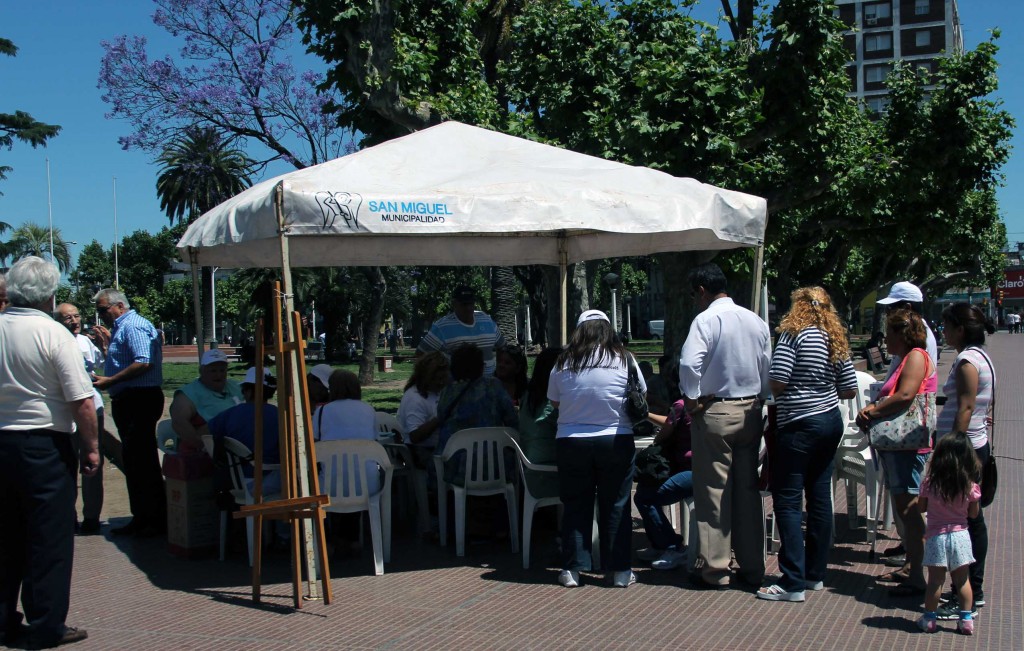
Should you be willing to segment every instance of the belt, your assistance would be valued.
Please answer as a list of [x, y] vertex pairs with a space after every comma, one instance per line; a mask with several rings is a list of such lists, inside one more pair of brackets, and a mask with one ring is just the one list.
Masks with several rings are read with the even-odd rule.
[[751, 401], [752, 400], [759, 399], [759, 396], [753, 395], [755, 396], [735, 397], [715, 397], [711, 399], [706, 401], [707, 403], [724, 402]]

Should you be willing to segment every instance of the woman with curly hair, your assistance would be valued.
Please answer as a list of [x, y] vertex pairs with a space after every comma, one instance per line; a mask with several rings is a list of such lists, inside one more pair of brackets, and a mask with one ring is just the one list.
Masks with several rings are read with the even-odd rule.
[[[771, 462], [771, 488], [781, 544], [779, 565], [782, 575], [777, 584], [762, 588], [756, 594], [757, 598], [774, 601], [803, 602], [806, 590], [821, 590], [833, 533], [833, 517], [831, 491], [834, 457], [845, 427], [839, 409], [839, 400], [856, 397], [857, 379], [852, 365], [846, 331], [825, 290], [819, 287], [807, 287], [793, 291], [791, 308], [778, 327], [779, 339], [773, 354], [769, 375], [770, 388], [776, 400], [778, 432]], [[807, 506], [806, 535], [801, 530], [803, 498], [806, 494]]]

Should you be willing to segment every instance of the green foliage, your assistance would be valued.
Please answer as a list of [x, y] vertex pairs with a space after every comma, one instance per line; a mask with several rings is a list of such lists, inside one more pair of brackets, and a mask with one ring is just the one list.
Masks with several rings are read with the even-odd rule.
[[[886, 116], [869, 116], [848, 98], [847, 53], [832, 5], [816, 0], [742, 1], [722, 4], [732, 18], [732, 40], [688, 15], [695, 0], [534, 0], [530, 2], [460, 3], [450, 0], [412, 0], [401, 3], [348, 2], [342, 12], [331, 0], [306, 0], [298, 19], [307, 43], [333, 67], [325, 84], [346, 99], [337, 116], [341, 125], [358, 129], [373, 143], [447, 119], [457, 119], [598, 156], [646, 166], [767, 197], [769, 217], [765, 241], [769, 284], [782, 309], [793, 287], [824, 283], [840, 306], [852, 304], [883, 283], [904, 277], [921, 281], [970, 268], [994, 278], [1003, 241], [994, 195], [1007, 154], [1012, 119], [990, 96], [997, 86], [994, 40], [942, 64], [929, 98], [921, 95], [915, 73], [899, 68], [890, 80], [893, 102]], [[735, 252], [721, 258], [736, 273], [749, 275], [753, 260], [748, 252]], [[667, 302], [684, 302], [678, 282], [668, 281]], [[678, 274], [682, 257], [669, 266]]]
[[[26, 222], [13, 230], [10, 241], [4, 244], [3, 251], [5, 256], [9, 256], [14, 260], [31, 255], [52, 259], [63, 273], [70, 268], [70, 250], [61, 233], [60, 229], [56, 227], [52, 229], [33, 222]], [[52, 252], [51, 249], [51, 236], [52, 238]]]

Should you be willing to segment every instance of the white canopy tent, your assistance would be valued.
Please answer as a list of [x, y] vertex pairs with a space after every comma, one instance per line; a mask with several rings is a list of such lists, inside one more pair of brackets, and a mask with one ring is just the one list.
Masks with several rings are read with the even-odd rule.
[[[454, 122], [448, 122], [353, 154], [259, 183], [208, 212], [191, 225], [177, 246], [196, 272], [198, 266], [243, 267], [281, 267], [286, 312], [292, 311], [290, 266], [489, 265], [553, 264], [560, 267], [561, 342], [566, 342], [566, 266], [571, 262], [672, 251], [719, 250], [762, 245], [766, 223], [765, 200], [649, 169], [630, 166]], [[311, 530], [305, 530], [307, 576], [313, 577]], [[298, 427], [299, 463], [305, 468], [303, 428]], [[307, 480], [300, 482], [301, 496], [310, 495]], [[292, 387], [300, 384], [293, 368]]]
[[566, 264], [588, 260], [672, 251], [717, 250], [761, 244], [767, 219], [764, 199], [643, 168], [630, 166], [455, 122], [448, 122], [347, 156], [261, 182], [214, 208], [191, 225], [177, 246], [194, 266], [249, 267], [282, 266], [285, 295], [290, 294], [290, 267], [402, 265], [559, 265], [562, 270], [562, 314], [564, 342]]

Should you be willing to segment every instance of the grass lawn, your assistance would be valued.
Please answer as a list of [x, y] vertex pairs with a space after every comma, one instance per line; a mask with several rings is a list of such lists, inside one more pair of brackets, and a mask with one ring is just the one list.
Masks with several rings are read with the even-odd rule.
[[[389, 373], [377, 371], [372, 386], [363, 386], [363, 400], [372, 405], [376, 410], [392, 413], [397, 412], [405, 384], [412, 374], [414, 359], [411, 355], [397, 357], [392, 364], [393, 371]], [[169, 402], [177, 389], [198, 378], [198, 363], [169, 363], [163, 365], [163, 390]], [[634, 353], [644, 355], [661, 355], [663, 342], [650, 340], [633, 340], [628, 347]], [[228, 374], [229, 378], [240, 382], [244, 377], [247, 366], [241, 363], [230, 363]], [[345, 369], [358, 374], [358, 364], [330, 364], [335, 369]], [[528, 358], [528, 374], [532, 372], [535, 356]]]

